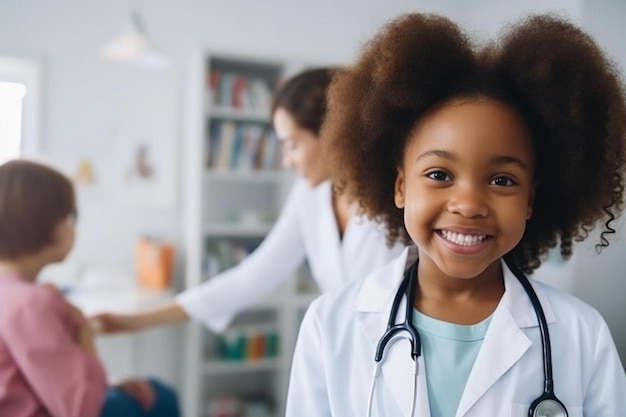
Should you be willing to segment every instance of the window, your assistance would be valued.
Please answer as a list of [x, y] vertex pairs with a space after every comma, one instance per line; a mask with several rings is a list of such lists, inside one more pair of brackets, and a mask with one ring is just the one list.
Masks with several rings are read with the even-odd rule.
[[40, 99], [39, 82], [39, 67], [36, 61], [20, 58], [0, 56], [0, 163], [12, 158], [22, 155], [31, 155], [39, 152], [38, 127], [38, 111]]
[[21, 136], [22, 124], [22, 102], [26, 89], [23, 84], [4, 82], [0, 82], [0, 164], [21, 154], [21, 144], [22, 140]]

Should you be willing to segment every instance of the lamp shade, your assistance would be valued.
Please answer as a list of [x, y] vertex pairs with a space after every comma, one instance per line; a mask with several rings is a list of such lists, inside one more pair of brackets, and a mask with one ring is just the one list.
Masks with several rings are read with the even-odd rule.
[[150, 40], [146, 33], [139, 13], [134, 12], [131, 16], [122, 34], [104, 47], [102, 51], [101, 56], [104, 60], [116, 62], [128, 62], [146, 66], [159, 67], [163, 67], [168, 65], [169, 61], [165, 53]]

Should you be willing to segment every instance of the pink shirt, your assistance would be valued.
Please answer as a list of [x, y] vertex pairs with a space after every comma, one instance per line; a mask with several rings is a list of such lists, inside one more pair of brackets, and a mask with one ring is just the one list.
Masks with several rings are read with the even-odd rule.
[[0, 275], [0, 417], [98, 417], [102, 408], [107, 387], [105, 372], [97, 357], [84, 351], [74, 339], [79, 325], [72, 317], [70, 309], [60, 293], [51, 288], [33, 283], [14, 275]]

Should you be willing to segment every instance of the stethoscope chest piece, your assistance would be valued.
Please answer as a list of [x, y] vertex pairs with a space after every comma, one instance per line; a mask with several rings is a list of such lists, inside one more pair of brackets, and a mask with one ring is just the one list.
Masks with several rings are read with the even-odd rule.
[[564, 405], [555, 397], [545, 394], [534, 401], [531, 405], [529, 412], [529, 417], [568, 417], [568, 414]]

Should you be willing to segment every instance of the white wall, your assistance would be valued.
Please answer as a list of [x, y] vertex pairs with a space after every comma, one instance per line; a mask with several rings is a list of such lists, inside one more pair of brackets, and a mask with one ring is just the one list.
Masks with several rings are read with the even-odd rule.
[[476, 1], [465, 2], [466, 11], [464, 17], [467, 28], [474, 31], [478, 36], [492, 36], [498, 33], [507, 23], [516, 21], [520, 17], [530, 13], [555, 12], [567, 16], [577, 22], [581, 21], [582, 6], [583, 0], [552, 0], [548, 1], [536, 0], [521, 1], [481, 0], [474, 0]]
[[[445, 13], [480, 35], [492, 35], [506, 22], [528, 11], [560, 10], [585, 26], [617, 60], [626, 66], [626, 46], [622, 19], [626, 14], [626, 3], [620, 1], [562, 0], [546, 1], [454, 0], [436, 1], [323, 0], [303, 2], [285, 0], [189, 0], [181, 2], [170, 0], [153, 0], [140, 3], [148, 31], [173, 57], [173, 66], [167, 70], [152, 71], [108, 65], [98, 59], [99, 48], [119, 34], [134, 2], [123, 0], [88, 2], [81, 0], [1, 0], [0, 5], [0, 53], [40, 58], [43, 64], [44, 104], [42, 110], [42, 138], [44, 149], [58, 162], [70, 168], [78, 156], [94, 157], [98, 179], [97, 187], [81, 193], [81, 214], [78, 243], [72, 260], [80, 268], [103, 264], [130, 268], [133, 260], [133, 246], [137, 236], [147, 233], [181, 242], [181, 206], [177, 203], [181, 164], [179, 151], [183, 129], [186, 65], [193, 52], [201, 46], [220, 50], [291, 59], [299, 62], [334, 63], [348, 62], [355, 56], [360, 46], [388, 19], [404, 11], [421, 10]], [[624, 311], [622, 294], [626, 294], [623, 257], [625, 245], [624, 238], [597, 257], [581, 250], [567, 267], [548, 266], [538, 274], [557, 273], [548, 280], [571, 290], [597, 307], [607, 318], [625, 359], [626, 355], [626, 330], [621, 321]], [[156, 204], [140, 204], [120, 193], [113, 170], [126, 135], [150, 135], [165, 142], [173, 172], [165, 196], [173, 195]], [[574, 271], [575, 277], [569, 280], [555, 276], [564, 268]]]

